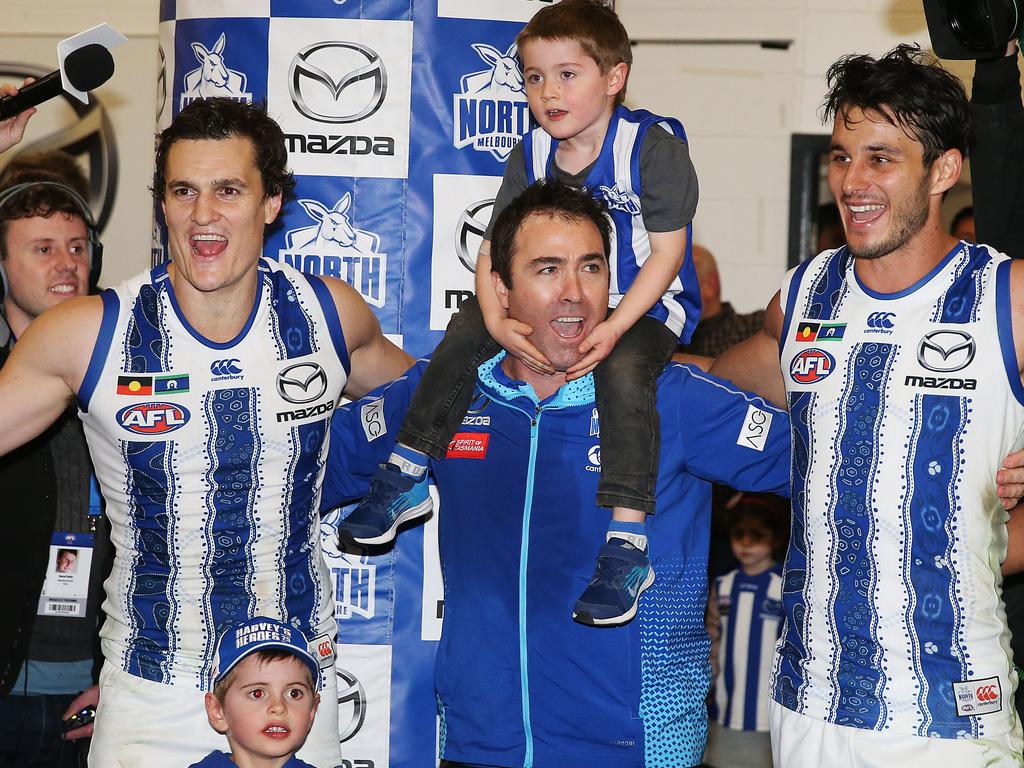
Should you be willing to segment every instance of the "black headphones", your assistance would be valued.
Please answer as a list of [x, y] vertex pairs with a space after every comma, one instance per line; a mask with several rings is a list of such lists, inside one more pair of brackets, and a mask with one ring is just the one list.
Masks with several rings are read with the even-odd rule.
[[[24, 183], [19, 183], [0, 191], [0, 218], [2, 218], [2, 208], [10, 201], [27, 190], [36, 187], [49, 187], [62, 193], [72, 202], [86, 225], [88, 236], [87, 246], [89, 258], [88, 288], [90, 292], [94, 291], [98, 283], [102, 267], [102, 256], [103, 248], [96, 223], [85, 199], [74, 189], [64, 184], [50, 181], [32, 181]], [[0, 302], [7, 295], [9, 287], [3, 260], [0, 258]]]

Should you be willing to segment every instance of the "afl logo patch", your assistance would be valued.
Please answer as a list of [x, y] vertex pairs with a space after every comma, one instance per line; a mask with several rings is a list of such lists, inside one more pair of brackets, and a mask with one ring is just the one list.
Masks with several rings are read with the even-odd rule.
[[121, 426], [132, 433], [144, 435], [157, 435], [172, 432], [184, 426], [190, 420], [190, 415], [187, 409], [182, 406], [163, 402], [148, 402], [125, 407], [118, 411], [115, 418]]
[[790, 368], [790, 377], [799, 384], [811, 384], [821, 381], [831, 374], [835, 367], [835, 359], [828, 353], [818, 348], [810, 348], [802, 351], [793, 358]]

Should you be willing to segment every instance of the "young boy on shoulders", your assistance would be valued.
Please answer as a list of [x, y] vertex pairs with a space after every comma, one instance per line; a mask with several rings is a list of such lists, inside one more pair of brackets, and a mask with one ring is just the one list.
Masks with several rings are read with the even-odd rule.
[[256, 617], [223, 633], [217, 647], [213, 692], [206, 694], [205, 704], [210, 725], [219, 733], [225, 735], [231, 748], [230, 755], [216, 749], [191, 768], [313, 768], [294, 755], [303, 744], [312, 726], [320, 698], [317, 692], [318, 662], [308, 650], [307, 640], [300, 631], [270, 618]]
[[[697, 185], [681, 122], [622, 106], [632, 55], [629, 37], [615, 12], [596, 0], [567, 0], [538, 12], [516, 38], [530, 108], [539, 127], [526, 136], [510, 156], [492, 214], [492, 225], [506, 205], [537, 179], [553, 178], [585, 189], [606, 202], [615, 233], [608, 256], [611, 278], [609, 316], [584, 339], [569, 299], [554, 331], [569, 342], [576, 342], [584, 359], [564, 371], [567, 381], [594, 372], [600, 428], [602, 472], [596, 504], [612, 509], [612, 520], [592, 580], [573, 610], [573, 619], [589, 625], [616, 625], [634, 617], [640, 593], [655, 580], [647, 553], [646, 516], [653, 513], [659, 446], [655, 382], [679, 343], [688, 341], [700, 314], [700, 294], [690, 252], [690, 224], [696, 207]], [[470, 404], [477, 366], [504, 347], [540, 373], [557, 370], [529, 340], [533, 329], [510, 318], [500, 304], [492, 279], [489, 228], [476, 263], [476, 298], [465, 301], [450, 324], [414, 396], [390, 461], [382, 466], [366, 499], [341, 525], [341, 539], [361, 545], [389, 543], [401, 523], [429, 514], [431, 503], [422, 482], [429, 459], [442, 459]]]

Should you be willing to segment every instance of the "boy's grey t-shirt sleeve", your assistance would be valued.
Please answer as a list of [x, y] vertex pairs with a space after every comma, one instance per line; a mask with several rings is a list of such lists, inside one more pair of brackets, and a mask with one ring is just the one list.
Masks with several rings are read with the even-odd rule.
[[491, 218], [484, 235], [485, 239], [490, 240], [493, 226], [498, 216], [510, 202], [516, 198], [528, 185], [527, 173], [522, 142], [520, 141], [513, 149], [507, 161], [501, 185], [496, 197], [492, 211]]
[[683, 228], [693, 220], [698, 200], [698, 184], [696, 172], [691, 161], [687, 143], [667, 131], [659, 125], [654, 125], [646, 134], [640, 152], [641, 209], [646, 229], [650, 232], [669, 232]]

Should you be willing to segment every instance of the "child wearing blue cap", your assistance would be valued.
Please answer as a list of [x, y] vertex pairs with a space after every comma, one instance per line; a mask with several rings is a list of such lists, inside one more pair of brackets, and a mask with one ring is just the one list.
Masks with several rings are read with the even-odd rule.
[[306, 638], [300, 631], [270, 618], [256, 617], [225, 632], [218, 641], [213, 692], [206, 694], [205, 703], [210, 726], [226, 737], [231, 748], [231, 755], [215, 750], [189, 768], [313, 768], [294, 754], [303, 744], [312, 726], [319, 701], [318, 686], [319, 664], [309, 650]]

